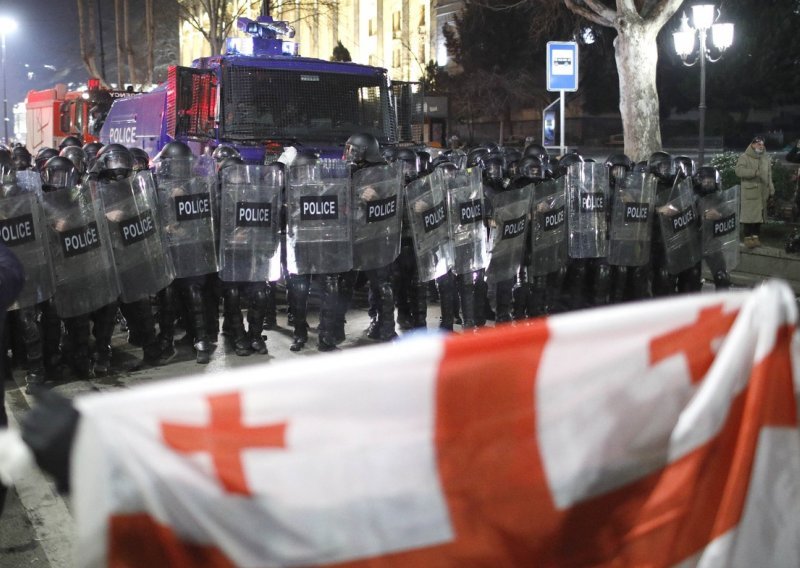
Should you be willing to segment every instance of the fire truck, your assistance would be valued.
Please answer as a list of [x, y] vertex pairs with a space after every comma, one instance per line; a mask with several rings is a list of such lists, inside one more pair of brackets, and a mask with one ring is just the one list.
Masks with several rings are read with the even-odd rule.
[[355, 132], [372, 132], [382, 145], [396, 144], [399, 134], [395, 97], [385, 69], [348, 62], [335, 62], [299, 56], [297, 42], [279, 39], [278, 35], [293, 37], [295, 32], [286, 22], [274, 21], [268, 15], [257, 19], [239, 18], [236, 25], [248, 36], [227, 39], [225, 54], [195, 60], [191, 67], [169, 67], [167, 81], [150, 92], [114, 102], [100, 134], [100, 142], [141, 147], [153, 157], [171, 140], [185, 141], [198, 156], [222, 143], [235, 146], [247, 162], [261, 163], [266, 153], [279, 154], [287, 146], [312, 148], [327, 157], [341, 157], [344, 141]]
[[26, 146], [33, 153], [43, 147], [57, 147], [64, 138], [71, 135], [78, 136], [85, 142], [97, 141], [104, 120], [114, 101], [119, 99], [137, 95], [133, 90], [113, 90], [102, 87], [99, 79], [93, 78], [88, 81], [86, 90], [68, 91], [66, 85], [58, 84], [51, 88], [37, 91], [33, 89], [27, 93], [25, 100]]

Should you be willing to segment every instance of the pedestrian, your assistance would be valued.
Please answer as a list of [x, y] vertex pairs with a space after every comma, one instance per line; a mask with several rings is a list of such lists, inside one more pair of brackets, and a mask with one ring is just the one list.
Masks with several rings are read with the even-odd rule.
[[[3, 344], [3, 330], [5, 322], [6, 309], [13, 303], [20, 291], [24, 282], [24, 275], [22, 266], [17, 258], [6, 245], [0, 243], [0, 345]], [[0, 373], [0, 428], [5, 428], [9, 425], [5, 408], [4, 399], [5, 388], [3, 383], [6, 377], [11, 375], [4, 356], [0, 359], [0, 363], [3, 367]], [[6, 488], [0, 483], [0, 512], [2, 511], [6, 494]]]
[[741, 223], [743, 227], [744, 243], [747, 248], [751, 249], [761, 246], [759, 238], [760, 228], [765, 219], [768, 199], [774, 195], [775, 191], [772, 178], [771, 165], [771, 160], [765, 149], [764, 140], [761, 136], [756, 136], [745, 151], [739, 158], [735, 167], [735, 174], [741, 179]]

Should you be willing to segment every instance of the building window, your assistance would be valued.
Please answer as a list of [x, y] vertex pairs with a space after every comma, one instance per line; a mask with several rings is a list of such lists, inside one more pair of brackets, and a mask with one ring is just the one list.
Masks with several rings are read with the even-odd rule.
[[402, 25], [401, 12], [397, 11], [392, 14], [392, 24], [393, 38], [398, 40], [401, 36], [402, 32]]
[[368, 27], [370, 36], [376, 36], [377, 34], [377, 20], [374, 18], [369, 20], [369, 25]]
[[401, 53], [400, 49], [395, 49], [393, 50], [392, 59], [392, 66], [395, 68], [399, 68], [401, 65]]
[[427, 26], [426, 10], [424, 5], [420, 5], [419, 16], [419, 20], [418, 25], [421, 29]]

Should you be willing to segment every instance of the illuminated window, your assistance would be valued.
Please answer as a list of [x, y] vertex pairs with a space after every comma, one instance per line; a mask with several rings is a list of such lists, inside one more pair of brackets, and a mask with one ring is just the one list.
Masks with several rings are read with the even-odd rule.
[[373, 18], [369, 20], [369, 25], [368, 27], [370, 36], [374, 36], [377, 35], [377, 20]]
[[398, 40], [401, 36], [402, 32], [402, 27], [401, 12], [397, 11], [392, 14], [392, 24], [393, 38]]

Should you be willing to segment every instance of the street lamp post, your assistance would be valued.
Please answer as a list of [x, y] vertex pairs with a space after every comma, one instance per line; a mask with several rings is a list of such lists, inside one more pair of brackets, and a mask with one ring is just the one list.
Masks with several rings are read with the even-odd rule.
[[17, 27], [16, 21], [7, 17], [0, 17], [0, 38], [1, 60], [3, 89], [2, 93], [3, 101], [4, 142], [8, 143], [9, 139], [8, 128], [7, 95], [6, 66], [6, 37], [8, 33], [12, 33]]
[[[732, 45], [733, 39], [734, 27], [733, 23], [714, 23], [719, 14], [713, 4], [702, 4], [692, 6], [692, 18], [694, 26], [690, 26], [688, 17], [683, 13], [680, 30], [673, 33], [674, 46], [684, 65], [691, 67], [699, 62], [700, 68], [699, 138], [698, 165], [702, 167], [704, 160], [704, 138], [706, 102], [706, 61], [715, 62], [721, 58], [721, 54]], [[720, 53], [719, 57], [713, 58], [707, 46], [707, 33], [710, 29], [712, 33], [712, 44]], [[696, 35], [699, 39], [699, 51], [694, 61], [689, 62], [689, 58], [694, 50]]]

